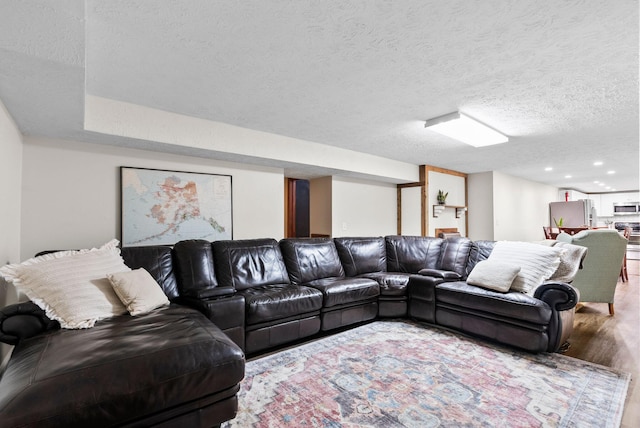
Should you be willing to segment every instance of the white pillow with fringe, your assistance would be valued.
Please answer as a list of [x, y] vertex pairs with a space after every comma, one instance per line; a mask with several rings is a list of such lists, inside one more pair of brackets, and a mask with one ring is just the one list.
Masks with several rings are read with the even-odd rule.
[[7, 265], [0, 268], [0, 275], [28, 297], [36, 304], [43, 309], [49, 318], [59, 321], [62, 328], [76, 329], [93, 327], [98, 320], [128, 313], [126, 308], [115, 293], [107, 277], [108, 274], [131, 270], [123, 262], [117, 240], [112, 240], [101, 247], [87, 250], [57, 252], [35, 257], [18, 264]]
[[511, 286], [511, 291], [516, 291], [528, 294], [534, 293], [535, 289], [554, 274], [560, 263], [560, 258], [563, 250], [559, 248], [546, 246], [528, 242], [508, 241], [499, 241], [495, 245], [490, 255], [487, 260], [504, 262], [513, 265], [520, 266], [521, 270], [517, 275]]

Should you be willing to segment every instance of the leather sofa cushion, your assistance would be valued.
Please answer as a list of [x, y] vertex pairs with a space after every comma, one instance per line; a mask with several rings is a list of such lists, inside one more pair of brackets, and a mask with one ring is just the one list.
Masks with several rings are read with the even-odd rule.
[[407, 292], [407, 287], [409, 280], [411, 274], [395, 272], [374, 272], [360, 275], [359, 277], [373, 279], [378, 283], [380, 290], [380, 296], [406, 296]]
[[278, 242], [273, 239], [248, 239], [250, 240], [220, 241], [213, 242], [213, 247], [217, 276], [221, 284], [232, 285], [237, 290], [242, 290], [253, 287], [289, 283], [289, 278]]
[[344, 276], [344, 270], [340, 261], [336, 247], [333, 240], [329, 238], [291, 238], [287, 239], [283, 239], [280, 244], [288, 272], [292, 283], [297, 284], [305, 284], [318, 279]]
[[544, 302], [523, 293], [516, 292], [502, 293], [467, 284], [466, 282], [458, 281], [454, 282], [444, 282], [436, 285], [436, 299], [438, 305], [446, 305], [457, 306], [515, 319], [536, 324], [548, 324], [552, 313], [551, 308]]
[[386, 236], [385, 240], [387, 259], [387, 271], [392, 272], [416, 273], [422, 269], [429, 268], [433, 269], [437, 268], [437, 264], [443, 239], [431, 237], [413, 236]]
[[380, 294], [379, 284], [372, 279], [343, 277], [344, 278], [325, 278], [316, 280], [305, 284], [322, 292], [324, 298], [323, 307], [327, 308], [339, 305], [352, 304], [373, 299]]
[[465, 237], [452, 237], [444, 240], [442, 244], [437, 264], [437, 269], [444, 271], [449, 271], [457, 273], [461, 278], [466, 276], [466, 266], [472, 245], [472, 241]]
[[233, 396], [235, 387], [244, 377], [244, 354], [222, 331], [196, 310], [174, 305], [140, 317], [120, 316], [98, 322], [92, 329], [80, 330], [60, 329], [19, 342], [0, 382], [0, 406], [3, 426], [95, 426], [96, 421], [107, 421], [114, 426], [212, 394], [229, 390], [227, 396]]
[[244, 296], [246, 304], [245, 308], [246, 324], [251, 325], [279, 319], [283, 319], [320, 310], [323, 302], [322, 293], [311, 287], [301, 286], [289, 284], [275, 284], [248, 288], [239, 292], [240, 295]]
[[144, 246], [140, 247], [123, 247], [121, 250], [121, 255], [125, 263], [129, 268], [134, 269], [145, 268], [162, 288], [167, 297], [172, 300], [179, 296], [179, 291], [174, 271], [172, 251], [171, 247], [167, 246]]
[[229, 290], [218, 290], [218, 283], [215, 272], [212, 246], [211, 242], [204, 240], [184, 240], [176, 243], [173, 248], [175, 271], [181, 296], [186, 296], [198, 298], [204, 298], [213, 297], [222, 294], [228, 294]]
[[372, 272], [381, 272], [386, 270], [386, 259], [385, 242], [383, 237], [377, 237], [367, 238], [360, 237], [356, 238], [334, 238], [334, 242], [344, 269], [346, 275], [352, 277]]

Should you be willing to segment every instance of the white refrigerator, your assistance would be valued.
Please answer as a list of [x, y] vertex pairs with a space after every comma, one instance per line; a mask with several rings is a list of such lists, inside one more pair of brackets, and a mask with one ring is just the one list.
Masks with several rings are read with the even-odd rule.
[[561, 202], [553, 202], [549, 203], [550, 226], [556, 227], [556, 222], [559, 222], [561, 217], [563, 220], [563, 227], [596, 227], [597, 219], [596, 211], [592, 200], [588, 199], [582, 199], [584, 200]]

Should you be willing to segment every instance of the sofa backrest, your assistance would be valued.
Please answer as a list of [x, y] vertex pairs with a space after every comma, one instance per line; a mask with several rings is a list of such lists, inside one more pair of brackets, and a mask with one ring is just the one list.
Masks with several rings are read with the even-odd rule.
[[466, 269], [472, 245], [472, 241], [465, 237], [447, 237], [442, 243], [437, 265], [437, 269], [454, 272], [458, 273], [461, 277], [466, 278]]
[[367, 273], [386, 271], [386, 256], [385, 241], [383, 237], [374, 237], [370, 238], [364, 237], [342, 237], [333, 239], [341, 262], [346, 275], [351, 277]]
[[249, 239], [247, 240], [233, 240], [217, 241], [213, 243], [213, 251], [217, 277], [220, 283], [226, 285], [232, 285], [236, 290], [240, 290], [260, 286], [278, 284], [290, 284], [289, 278], [278, 242], [274, 239]]
[[172, 253], [171, 247], [167, 246], [146, 246], [142, 247], [123, 247], [121, 250], [121, 255], [125, 263], [129, 268], [134, 269], [145, 268], [161, 287], [169, 299], [174, 299], [179, 296], [179, 292], [173, 266]]
[[212, 243], [205, 240], [186, 240], [175, 243], [173, 251], [174, 257], [175, 274], [178, 282], [178, 288], [181, 295], [187, 297], [202, 298], [213, 297], [221, 294], [215, 271]]
[[495, 241], [483, 240], [479, 240], [477, 241], [472, 241], [469, 255], [466, 266], [466, 272], [465, 276], [468, 276], [478, 262], [487, 259], [491, 253], [495, 245]]
[[333, 277], [344, 277], [344, 271], [333, 239], [329, 238], [287, 238], [279, 242], [291, 282], [295, 284], [303, 284], [318, 279]]
[[422, 269], [436, 269], [443, 239], [432, 237], [394, 235], [385, 237], [385, 241], [387, 261], [387, 271], [393, 272], [416, 273]]

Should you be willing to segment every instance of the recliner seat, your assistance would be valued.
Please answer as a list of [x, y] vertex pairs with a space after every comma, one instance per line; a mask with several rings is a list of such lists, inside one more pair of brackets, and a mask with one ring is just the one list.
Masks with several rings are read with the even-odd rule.
[[378, 297], [380, 293], [379, 285], [376, 281], [366, 278], [346, 277], [334, 241], [330, 238], [291, 238], [280, 241], [285, 262], [292, 283], [315, 288], [322, 293], [323, 299], [321, 314], [322, 325], [321, 330], [326, 331], [375, 318], [378, 311]]
[[273, 239], [252, 239], [254, 240], [217, 241], [213, 243], [214, 260], [219, 281], [232, 287], [245, 300], [245, 352], [252, 353], [315, 334], [320, 330], [320, 313], [323, 303], [322, 293], [314, 288], [291, 283], [278, 242]]

